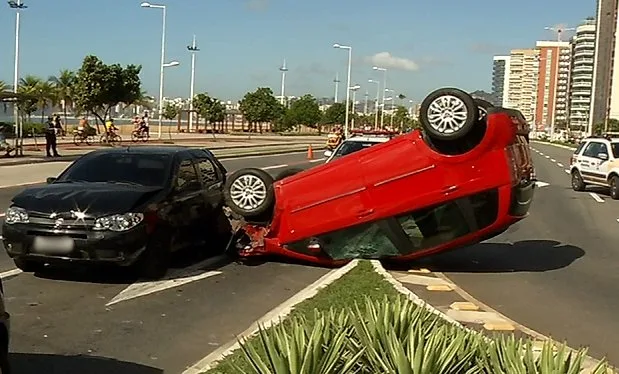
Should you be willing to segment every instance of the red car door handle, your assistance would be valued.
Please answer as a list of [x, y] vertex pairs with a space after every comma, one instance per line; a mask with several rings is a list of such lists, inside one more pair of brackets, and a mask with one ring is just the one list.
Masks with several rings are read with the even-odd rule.
[[362, 218], [371, 215], [374, 211], [374, 209], [367, 209], [369, 210], [362, 211], [358, 213], [358, 218]]

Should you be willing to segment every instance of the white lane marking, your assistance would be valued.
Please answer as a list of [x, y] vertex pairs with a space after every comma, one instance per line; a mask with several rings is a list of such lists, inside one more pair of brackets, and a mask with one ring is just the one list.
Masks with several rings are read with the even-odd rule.
[[551, 158], [550, 161], [552, 162], [556, 162], [556, 160]]
[[277, 169], [281, 168], [288, 167], [288, 164], [281, 164], [279, 165], [275, 165], [261, 168], [263, 169], [261, 170], [266, 170]]
[[310, 160], [309, 162], [311, 163], [323, 161], [327, 158], [320, 158], [318, 159]]
[[604, 203], [604, 201], [597, 193], [591, 192], [589, 194], [596, 202], [600, 203]]
[[540, 152], [538, 153], [542, 156], [544, 156], [544, 153]]
[[561, 163], [557, 163], [557, 164], [559, 167], [563, 167], [565, 166]]
[[0, 273], [0, 278], [3, 279], [10, 277], [15, 276], [22, 273], [23, 271], [19, 269], [15, 268], [15, 269], [10, 270]]
[[165, 290], [221, 274], [221, 271], [207, 271], [202, 268], [210, 266], [222, 261], [225, 257], [223, 254], [200, 262], [182, 269], [174, 270], [169, 271], [167, 275], [162, 280], [154, 281], [139, 281], [128, 286], [105, 305], [110, 306], [114, 304]]
[[538, 181], [534, 184], [536, 184], [536, 187], [544, 187], [549, 186], [549, 183], [544, 182], [540, 181]]
[[550, 159], [550, 156], [546, 155], [545, 158]]
[[564, 169], [565, 173], [570, 174], [570, 170], [566, 169], [565, 170]]
[[5, 217], [5, 213], [0, 213], [0, 218]]
[[619, 222], [619, 218], [618, 217], [617, 222]]

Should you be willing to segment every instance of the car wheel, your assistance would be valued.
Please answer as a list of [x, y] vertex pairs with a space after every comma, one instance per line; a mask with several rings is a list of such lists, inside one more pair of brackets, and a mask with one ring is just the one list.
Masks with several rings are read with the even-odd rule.
[[301, 168], [287, 168], [280, 172], [275, 178], [276, 182], [277, 180], [281, 180], [288, 177], [296, 174], [305, 170]]
[[233, 212], [245, 218], [263, 216], [271, 212], [274, 204], [273, 178], [266, 172], [260, 169], [252, 168], [248, 168], [239, 170], [231, 174], [227, 179], [224, 188], [224, 194], [226, 203]]
[[44, 269], [45, 265], [46, 264], [30, 260], [18, 258], [13, 259], [13, 260], [16, 267], [24, 272], [31, 272], [35, 273], [40, 271]]
[[453, 88], [441, 88], [430, 93], [422, 102], [419, 115], [421, 124], [423, 128], [428, 134], [432, 138], [440, 140], [455, 140], [464, 137], [476, 124], [478, 117], [478, 109], [473, 98], [467, 93], [459, 89]]
[[619, 200], [619, 176], [615, 175], [613, 175], [610, 179], [609, 183], [610, 191], [610, 195], [613, 200]]
[[586, 187], [586, 185], [583, 180], [578, 170], [574, 170], [571, 174], [571, 184], [574, 191], [584, 191]]
[[138, 276], [143, 279], [152, 280], [158, 280], [165, 276], [167, 272], [171, 255], [171, 239], [165, 239], [161, 236], [151, 239], [147, 245], [146, 249], [138, 259], [136, 263], [136, 268]]
[[477, 98], [475, 98], [474, 100], [476, 107], [477, 105], [479, 116], [479, 120], [484, 120], [486, 117], [489, 109], [494, 107], [495, 106], [491, 103], [485, 100]]

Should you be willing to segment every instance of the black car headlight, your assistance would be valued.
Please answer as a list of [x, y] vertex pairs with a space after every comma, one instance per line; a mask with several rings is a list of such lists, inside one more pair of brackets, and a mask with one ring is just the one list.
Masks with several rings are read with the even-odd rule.
[[103, 217], [97, 218], [94, 225], [93, 229], [98, 231], [107, 230], [111, 231], [120, 232], [129, 230], [133, 228], [143, 221], [144, 217], [143, 213], [126, 213], [124, 214], [119, 214]]
[[27, 212], [25, 209], [17, 207], [9, 207], [5, 213], [5, 223], [9, 224], [24, 223], [29, 223], [29, 217]]

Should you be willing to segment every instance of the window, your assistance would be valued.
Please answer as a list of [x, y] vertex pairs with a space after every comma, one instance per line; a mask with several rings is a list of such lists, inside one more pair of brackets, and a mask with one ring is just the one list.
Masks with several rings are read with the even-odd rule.
[[379, 143], [375, 142], [368, 142], [352, 141], [344, 142], [339, 148], [336, 152], [333, 158], [337, 158], [342, 157], [349, 154], [354, 153], [363, 149], [368, 148]]
[[613, 158], [619, 158], [619, 143], [611, 143], [611, 148], [613, 156]]
[[164, 154], [115, 153], [100, 153], [98, 154], [91, 154], [84, 157], [77, 161], [62, 174], [57, 181], [62, 182], [66, 182], [75, 181], [97, 183], [113, 182], [134, 184], [146, 186], [162, 187], [167, 183], [171, 161], [170, 155]]
[[[607, 149], [606, 145], [602, 143], [598, 142], [590, 142], [586, 147], [583, 153], [583, 156], [597, 158], [598, 153], [604, 153]], [[604, 151], [601, 150], [603, 149]]]
[[207, 159], [200, 159], [197, 164], [199, 170], [202, 178], [202, 184], [207, 185], [218, 181], [218, 175], [215, 167], [211, 161]]
[[190, 160], [185, 160], [180, 163], [176, 179], [175, 190], [181, 192], [191, 192], [200, 190], [201, 186], [195, 168], [193, 164]]

